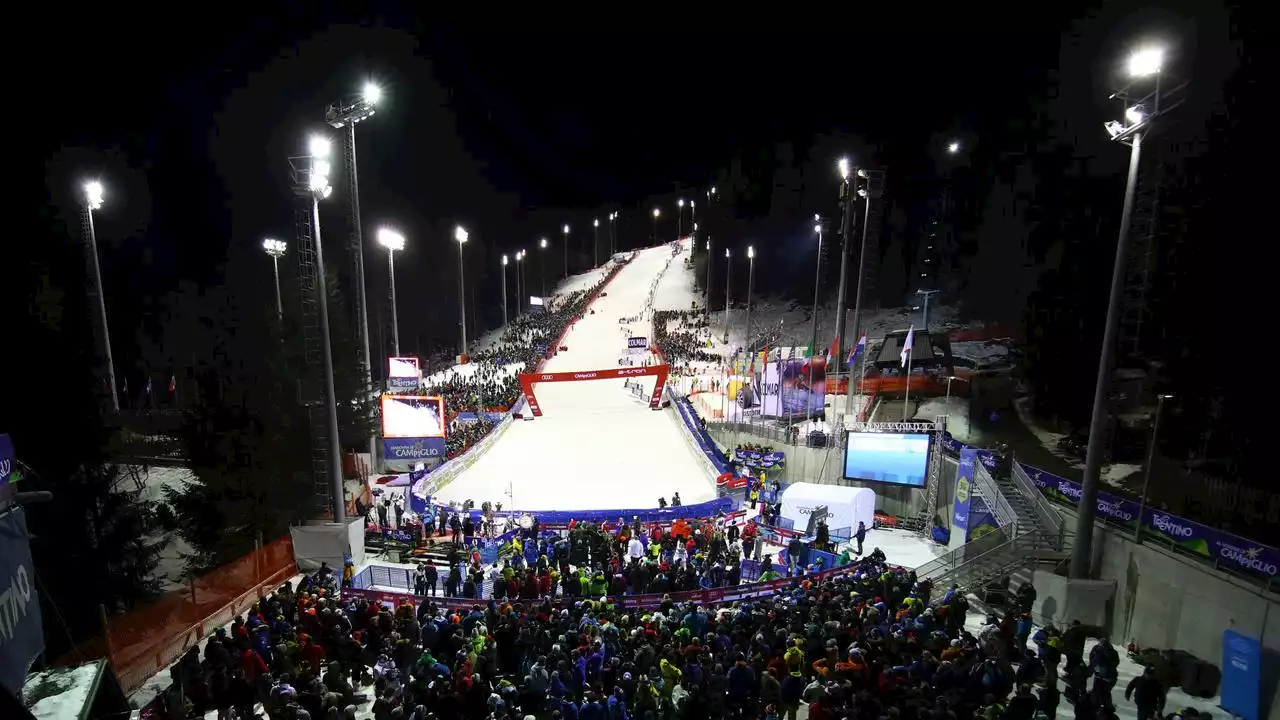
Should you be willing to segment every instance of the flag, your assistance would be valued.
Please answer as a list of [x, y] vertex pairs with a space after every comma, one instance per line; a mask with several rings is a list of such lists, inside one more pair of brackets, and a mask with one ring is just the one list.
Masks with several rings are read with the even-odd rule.
[[852, 367], [862, 352], [864, 352], [866, 347], [867, 339], [865, 331], [852, 349], [846, 361], [847, 366]]
[[145, 392], [149, 397], [152, 392], [152, 382], [150, 377], [148, 376], [145, 387]]
[[127, 397], [129, 392], [128, 389], [127, 377], [122, 379], [122, 394]]
[[901, 366], [905, 368], [909, 362], [913, 344], [913, 338], [914, 326], [911, 324], [900, 354]]
[[176, 376], [172, 374], [168, 386], [168, 392], [173, 394], [176, 390]]
[[839, 349], [839, 334], [837, 333], [833, 338], [833, 340], [828, 350], [826, 357], [827, 363], [831, 364], [834, 358], [838, 355]]

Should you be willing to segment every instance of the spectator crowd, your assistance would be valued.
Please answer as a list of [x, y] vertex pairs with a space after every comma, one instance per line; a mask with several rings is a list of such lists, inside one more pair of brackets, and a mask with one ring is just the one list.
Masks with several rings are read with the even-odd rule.
[[710, 351], [709, 339], [710, 333], [704, 312], [695, 306], [689, 310], [658, 310], [654, 312], [653, 319], [654, 344], [662, 350], [671, 366], [681, 366], [693, 362], [717, 363], [723, 361], [719, 355]]
[[[840, 573], [801, 575], [771, 595], [723, 603], [665, 598], [651, 607], [638, 607], [591, 580], [580, 591], [556, 597], [540, 590], [451, 607], [407, 596], [393, 606], [342, 592], [328, 567], [263, 598], [200, 648], [193, 648], [169, 671], [172, 682], [150, 709], [154, 716], [175, 720], [215, 713], [221, 719], [249, 720], [261, 708], [271, 720], [353, 719], [372, 716], [376, 720], [473, 720], [754, 719], [795, 718], [803, 706], [813, 720], [1034, 720], [1054, 717], [1064, 698], [1074, 703], [1074, 716], [1083, 720], [1114, 718], [1117, 653], [1104, 637], [1086, 657], [1085, 640], [1092, 630], [1078, 624], [1033, 634], [1025, 604], [967, 627], [968, 600], [954, 588], [939, 597], [910, 571], [890, 566], [877, 550]], [[1122, 695], [1136, 704], [1140, 720], [1161, 714], [1169, 681], [1153, 668], [1129, 683]], [[1071, 685], [1059, 691], [1059, 663]]]

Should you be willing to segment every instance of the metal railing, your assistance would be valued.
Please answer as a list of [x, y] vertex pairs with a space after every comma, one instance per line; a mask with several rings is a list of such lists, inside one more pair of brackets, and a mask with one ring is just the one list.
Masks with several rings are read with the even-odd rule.
[[975, 461], [974, 481], [979, 493], [986, 502], [998, 525], [1002, 528], [1008, 526], [1012, 528], [1011, 532], [1016, 534], [1018, 527], [1018, 515], [1004, 495], [984, 465]]
[[1055, 550], [1061, 550], [1064, 543], [1064, 522], [1061, 514], [1035, 486], [1019, 462], [1013, 461], [1010, 476], [1010, 480], [1017, 490], [1031, 505], [1043, 532], [1050, 543]]
[[998, 528], [942, 555], [920, 566], [915, 569], [918, 579], [932, 579], [936, 583], [978, 556], [1001, 546], [1009, 540], [1009, 534], [1004, 530]]
[[1019, 567], [1027, 565], [1038, 551], [1044, 549], [1039, 531], [1028, 530], [1015, 534], [998, 529], [967, 544], [916, 569], [917, 577], [933, 581], [936, 592], [942, 592], [951, 584], [967, 590]]

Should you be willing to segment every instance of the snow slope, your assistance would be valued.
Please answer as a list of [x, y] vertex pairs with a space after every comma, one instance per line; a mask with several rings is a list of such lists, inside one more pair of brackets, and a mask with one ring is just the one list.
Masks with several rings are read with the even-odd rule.
[[[505, 506], [528, 510], [651, 507], [677, 490], [686, 504], [713, 499], [716, 488], [686, 444], [670, 413], [653, 411], [646, 407], [655, 379], [638, 378], [645, 389], [642, 400], [625, 389], [621, 379], [539, 384], [534, 388], [544, 416], [532, 421], [517, 421], [495, 445], [437, 495], [438, 501], [501, 501]], [[624, 327], [638, 335], [649, 335], [648, 319], [625, 327], [618, 318], [641, 315], [652, 281], [672, 256], [669, 245], [638, 251], [590, 308], [596, 313], [587, 315], [567, 332], [563, 344], [568, 348], [543, 365], [546, 372], [569, 372], [616, 368], [625, 348]]]

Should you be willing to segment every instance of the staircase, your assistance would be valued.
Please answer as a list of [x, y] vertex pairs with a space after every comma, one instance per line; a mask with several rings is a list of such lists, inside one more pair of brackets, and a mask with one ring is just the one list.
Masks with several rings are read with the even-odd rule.
[[1064, 530], [1061, 516], [1036, 489], [1020, 465], [1014, 462], [1008, 476], [997, 480], [979, 463], [975, 469], [973, 490], [986, 501], [1000, 526], [997, 530], [982, 536], [916, 569], [918, 578], [933, 580], [935, 594], [940, 597], [953, 584], [967, 592], [977, 591], [990, 582], [1004, 576], [1018, 576], [1029, 580], [1029, 571], [1041, 563], [1062, 561], [1067, 555], [1064, 551]]

